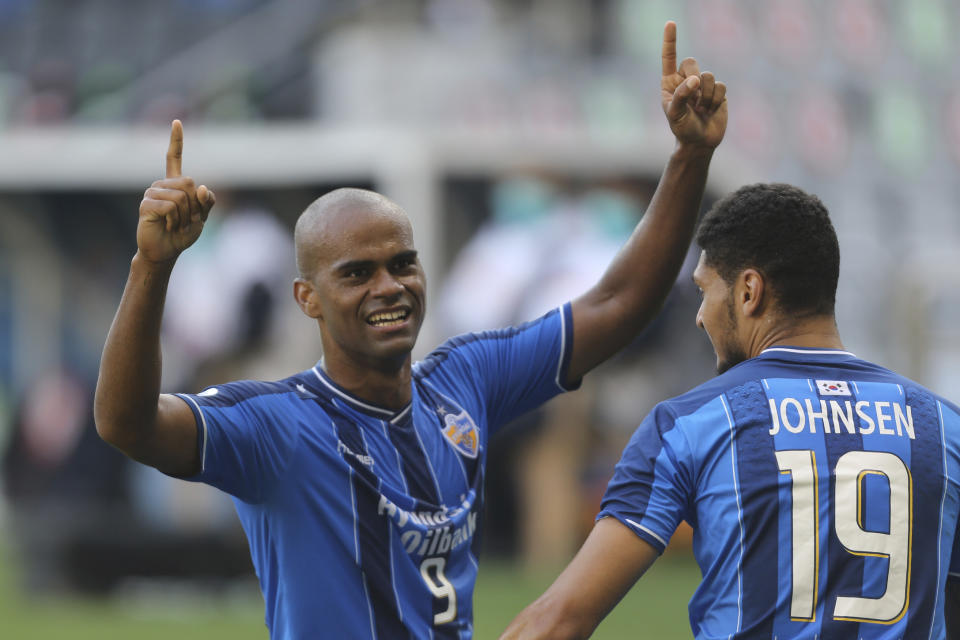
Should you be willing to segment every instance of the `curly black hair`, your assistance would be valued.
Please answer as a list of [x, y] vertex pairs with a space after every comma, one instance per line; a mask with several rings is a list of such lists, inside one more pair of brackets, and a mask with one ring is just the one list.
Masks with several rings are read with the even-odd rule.
[[745, 268], [756, 268], [767, 280], [781, 311], [796, 315], [833, 314], [839, 273], [839, 244], [827, 210], [819, 198], [791, 185], [775, 183], [747, 185], [719, 200], [703, 217], [696, 236], [697, 242], [704, 252], [705, 263], [714, 269], [730, 285]]

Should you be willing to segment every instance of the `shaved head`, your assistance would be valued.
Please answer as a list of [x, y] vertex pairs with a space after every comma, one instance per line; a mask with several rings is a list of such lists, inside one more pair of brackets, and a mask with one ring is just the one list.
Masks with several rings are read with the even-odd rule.
[[294, 296], [303, 313], [318, 322], [326, 367], [345, 370], [390, 369], [407, 366], [421, 326], [426, 306], [425, 295], [426, 281], [413, 240], [412, 224], [402, 208], [382, 195], [367, 190], [344, 188], [329, 193], [316, 200], [300, 216], [295, 229], [296, 260], [300, 275], [294, 282]]
[[354, 188], [341, 188], [323, 195], [308, 206], [297, 220], [294, 234], [296, 261], [300, 277], [310, 279], [314, 274], [319, 260], [332, 253], [330, 243], [336, 241], [338, 233], [330, 233], [332, 228], [341, 226], [344, 221], [361, 215], [391, 218], [410, 228], [409, 218], [401, 207], [381, 194], [369, 190]]

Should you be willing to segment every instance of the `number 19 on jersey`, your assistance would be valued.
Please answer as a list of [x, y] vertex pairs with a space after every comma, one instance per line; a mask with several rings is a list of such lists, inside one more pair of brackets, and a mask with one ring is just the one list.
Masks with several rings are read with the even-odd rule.
[[[877, 598], [845, 593], [835, 597], [833, 619], [884, 624], [893, 624], [903, 617], [909, 605], [912, 529], [912, 479], [909, 469], [899, 457], [891, 453], [874, 451], [851, 451], [840, 456], [834, 469], [833, 522], [836, 536], [846, 552], [853, 555], [878, 557], [887, 559], [886, 590]], [[785, 450], [775, 452], [780, 472], [791, 477], [791, 508], [792, 544], [790, 617], [796, 621], [813, 621], [816, 615], [821, 565], [825, 555], [820, 548], [820, 507], [815, 452], [811, 450]], [[864, 520], [867, 479], [874, 475], [887, 484], [889, 522], [884, 531], [868, 530]]]

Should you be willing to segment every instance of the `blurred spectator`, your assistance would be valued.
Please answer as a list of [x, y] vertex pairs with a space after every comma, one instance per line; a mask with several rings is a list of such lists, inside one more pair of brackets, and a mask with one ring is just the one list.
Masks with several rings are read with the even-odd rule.
[[38, 63], [29, 71], [27, 92], [21, 97], [22, 102], [19, 107], [19, 121], [32, 125], [48, 125], [61, 123], [69, 119], [73, 111], [75, 99], [74, 93], [75, 87], [74, 69], [66, 59], [58, 58], [49, 58]]
[[[524, 322], [582, 293], [597, 281], [641, 215], [636, 196], [619, 184], [580, 190], [565, 182], [532, 175], [519, 175], [499, 181], [492, 189], [492, 214], [458, 255], [441, 290], [439, 304], [442, 329], [449, 335]], [[534, 415], [521, 421], [525, 428], [511, 430], [502, 439], [513, 453], [520, 548], [524, 561], [531, 566], [552, 565], [570, 556], [590, 522], [584, 522], [585, 507], [581, 479], [589, 455], [591, 426], [595, 417], [595, 391], [606, 371], [603, 366], [575, 393], [556, 398]]]
[[836, 41], [840, 50], [849, 61], [865, 71], [870, 71], [883, 54], [886, 37], [886, 25], [878, 3], [867, 0], [842, 0], [836, 4]]
[[31, 502], [55, 502], [67, 504], [85, 501], [105, 505], [122, 504], [126, 499], [122, 477], [125, 459], [102, 445], [92, 428], [91, 382], [66, 369], [47, 371], [24, 393], [16, 414], [14, 431], [4, 458], [5, 491], [14, 503]]
[[[144, 473], [97, 437], [92, 418], [93, 373], [100, 350], [95, 346], [110, 318], [100, 310], [104, 281], [113, 283], [113, 267], [129, 260], [129, 245], [115, 237], [118, 203], [127, 199], [69, 193], [30, 201], [31, 207], [10, 215], [32, 214], [30, 219], [46, 232], [44, 252], [29, 243], [0, 257], [19, 257], [10, 266], [11, 279], [30, 273], [29, 285], [15, 291], [24, 296], [53, 291], [50, 324], [53, 334], [40, 336], [54, 344], [46, 358], [77, 363], [68, 369], [54, 362], [33, 379], [21, 382], [26, 391], [11, 400], [10, 433], [6, 435], [6, 412], [0, 414], [3, 486], [10, 506], [10, 524], [26, 585], [35, 592], [70, 589], [106, 591], [130, 576], [227, 578], [251, 573], [243, 536], [227, 498], [205, 487], [175, 481], [155, 473]], [[291, 335], [276, 312], [278, 296], [288, 294], [293, 275], [293, 258], [288, 231], [267, 212], [240, 207], [212, 218], [207, 250], [194, 253], [195, 263], [182, 262], [175, 277], [187, 278], [177, 289], [194, 297], [172, 298], [166, 312], [170, 315], [169, 362], [184, 385], [194, 389], [227, 374], [224, 369], [255, 370], [271, 364], [257, 357], [267, 340], [281, 340]], [[6, 322], [4, 280], [0, 278], [0, 330], [15, 331], [23, 313]], [[0, 373], [17, 363], [0, 347]], [[30, 268], [30, 255], [43, 262], [44, 269]], [[276, 357], [290, 358], [290, 348], [277, 350]], [[69, 206], [71, 215], [65, 221], [57, 218]], [[21, 308], [28, 301], [12, 297]], [[8, 225], [14, 236], [20, 227]], [[290, 341], [302, 345], [299, 334]], [[208, 304], [216, 296], [218, 306]]]
[[277, 295], [288, 296], [295, 275], [292, 243], [289, 231], [269, 212], [256, 207], [232, 207], [228, 193], [218, 194], [218, 210], [208, 221], [204, 233], [191, 252], [185, 253], [172, 275], [163, 321], [165, 354], [164, 385], [170, 388], [191, 388], [201, 367], [234, 353], [256, 350], [276, 331]]
[[70, 577], [66, 574], [65, 559], [71, 544], [93, 532], [129, 519], [125, 475], [128, 462], [123, 455], [103, 443], [96, 434], [91, 407], [93, 383], [68, 369], [54, 369], [46, 372], [26, 390], [14, 414], [13, 429], [3, 459], [4, 490], [11, 506], [14, 532], [23, 562], [27, 587], [36, 590], [69, 587]]

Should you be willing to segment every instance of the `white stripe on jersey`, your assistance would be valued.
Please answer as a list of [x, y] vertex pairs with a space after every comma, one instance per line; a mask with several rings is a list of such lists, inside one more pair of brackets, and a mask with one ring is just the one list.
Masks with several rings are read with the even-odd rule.
[[803, 354], [820, 355], [844, 355], [853, 357], [857, 357], [853, 353], [845, 351], [833, 350], [817, 350], [795, 349], [780, 347], [770, 347], [761, 351], [761, 354], [776, 351], [782, 352]]
[[734, 424], [725, 396], [721, 395], [721, 399], [730, 429], [731, 466], [732, 465], [734, 488], [738, 511], [738, 520], [740, 528], [740, 559], [737, 570], [738, 580], [738, 618], [736, 630], [739, 634], [741, 630], [742, 620], [742, 566], [744, 554], [744, 534], [742, 514], [742, 509], [740, 501], [740, 490], [738, 480], [738, 474], [736, 462], [736, 453], [734, 449]]
[[438, 504], [446, 508], [444, 497], [434, 468], [427, 450], [413, 421], [411, 421], [411, 428], [415, 434], [420, 447], [434, 483], [435, 488], [437, 492]]
[[359, 567], [360, 561], [358, 535], [358, 519], [354, 481], [354, 473], [351, 467], [348, 471], [351, 496], [351, 501], [354, 529], [355, 561]]
[[201, 474], [205, 469], [205, 463], [207, 443], [207, 425], [205, 416], [199, 404], [192, 398], [186, 395], [176, 394], [181, 398], [186, 400], [192, 404], [196, 409], [201, 418], [202, 435], [201, 456]]
[[394, 559], [394, 537], [396, 534], [395, 527], [389, 525], [388, 530], [388, 544], [391, 584], [395, 598], [399, 618], [402, 623], [404, 618], [402, 606], [402, 601], [397, 590], [397, 586], [395, 577], [396, 573]]
[[[557, 372], [555, 378], [556, 383], [559, 388], [564, 391], [567, 391], [560, 377], [561, 375], [563, 362], [566, 350], [568, 346], [566, 343], [566, 322], [564, 310], [564, 306], [559, 307], [561, 327], [561, 347], [557, 367]], [[571, 308], [571, 315], [572, 313], [572, 306]]]
[[[393, 447], [397, 464], [398, 475], [400, 478], [403, 484], [404, 491], [409, 495], [410, 491], [403, 470], [402, 462], [399, 451], [396, 447]], [[383, 434], [386, 442], [390, 442], [389, 434], [387, 430], [388, 428], [388, 423], [383, 420], [379, 421], [382, 428]]]
[[377, 636], [375, 628], [374, 615], [372, 608], [372, 602], [369, 594], [369, 590], [366, 573], [361, 571], [362, 582], [367, 601], [370, 624], [371, 637], [373, 640], [377, 640]]
[[[357, 511], [355, 498], [356, 496], [354, 482], [356, 475], [352, 468], [349, 470], [351, 483], [351, 497], [353, 509], [356, 562], [360, 567], [360, 559], [358, 535], [359, 520]], [[371, 626], [371, 637], [376, 640], [377, 636], [375, 628], [375, 622], [371, 596], [366, 574], [361, 571], [362, 575], [362, 581], [367, 601], [369, 617]], [[363, 432], [358, 429], [363, 445], [369, 455], [370, 449], [366, 442]], [[336, 399], [332, 402], [336, 406]]]
[[[353, 514], [355, 554], [355, 561], [359, 568], [360, 560], [358, 534], [358, 517], [356, 503], [356, 496], [354, 482], [355, 474], [351, 467], [348, 471], [350, 483], [351, 504]], [[372, 602], [370, 598], [369, 590], [365, 573], [361, 571], [361, 579], [367, 604], [370, 626], [371, 638], [376, 639], [374, 616], [372, 608]]]
[[636, 522], [629, 518], [625, 518], [626, 521], [637, 529], [641, 530], [655, 538], [665, 547], [669, 544], [660, 536], [656, 533], [650, 529]]
[[[938, 415], [941, 441], [941, 445], [943, 460], [944, 478], [939, 517], [939, 524], [937, 546], [938, 551], [937, 556], [938, 560], [937, 565], [937, 581], [935, 584], [939, 585], [942, 562], [941, 552], [942, 544], [943, 513], [946, 493], [949, 485], [949, 480], [947, 460], [947, 450], [945, 444], [944, 424], [942, 406], [941, 402], [937, 400]], [[940, 589], [935, 590], [934, 612], [930, 627], [930, 638], [932, 638], [935, 627], [935, 620], [937, 611]]]
[[315, 366], [311, 369], [319, 381], [327, 388], [334, 393], [352, 403], [360, 406], [365, 409], [383, 414], [386, 416], [393, 416], [395, 412], [373, 405], [371, 405], [345, 393], [328, 382], [324, 376], [319, 372]]
[[408, 412], [412, 410], [412, 401], [403, 410], [390, 420], [391, 423], [396, 423], [404, 417]]

